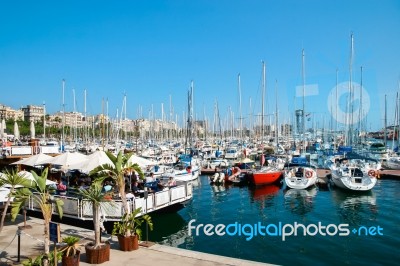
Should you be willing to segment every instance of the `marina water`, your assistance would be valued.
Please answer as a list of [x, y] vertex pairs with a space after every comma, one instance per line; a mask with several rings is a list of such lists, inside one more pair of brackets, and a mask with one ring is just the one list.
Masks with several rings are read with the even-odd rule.
[[[200, 176], [198, 184], [195, 188], [193, 200], [183, 209], [177, 213], [161, 214], [153, 216], [155, 231], [147, 233], [150, 240], [181, 248], [261, 262], [285, 265], [397, 265], [400, 260], [400, 225], [400, 180], [378, 180], [377, 184], [371, 192], [359, 193], [344, 191], [337, 188], [321, 189], [315, 187], [309, 190], [286, 190], [285, 187], [271, 186], [254, 189], [246, 187], [210, 186], [207, 176]], [[193, 229], [189, 236], [188, 225], [192, 219], [197, 220], [191, 225], [208, 224], [221, 224], [228, 225], [234, 223], [243, 224], [256, 224], [260, 222], [264, 226], [270, 224], [292, 224], [296, 223], [307, 225], [320, 223], [324, 226], [331, 224], [348, 224], [350, 230], [363, 226], [367, 228], [380, 226], [383, 235], [365, 235], [365, 230], [359, 234], [351, 232], [348, 236], [323, 236], [318, 234], [314, 236], [304, 236], [300, 229], [297, 236], [287, 236], [284, 242], [280, 236], [264, 236], [258, 235], [247, 241], [245, 236], [213, 235], [208, 237], [201, 229], [198, 236]]]

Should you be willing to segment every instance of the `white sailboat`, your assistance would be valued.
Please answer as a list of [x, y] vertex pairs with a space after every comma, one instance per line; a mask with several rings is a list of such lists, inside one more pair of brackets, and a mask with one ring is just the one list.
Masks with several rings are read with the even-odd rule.
[[[315, 167], [309, 164], [305, 157], [294, 157], [291, 163], [289, 163], [285, 166], [289, 169], [285, 171], [284, 178], [287, 187], [294, 189], [305, 189], [315, 185], [318, 178], [317, 173]], [[305, 54], [303, 48], [302, 53], [302, 65], [303, 87], [303, 99], [302, 122], [302, 132], [303, 138], [302, 153], [304, 154], [306, 149], [305, 148], [305, 74], [304, 67]]]
[[300, 164], [292, 163], [288, 165], [290, 169], [291, 170], [285, 171], [284, 178], [287, 187], [291, 188], [292, 189], [306, 189], [315, 185], [318, 177], [317, 178], [317, 173], [314, 167], [308, 164]]
[[380, 168], [380, 163], [372, 162], [374, 163], [368, 163], [362, 160], [356, 159], [350, 159], [344, 158], [336, 163], [330, 166], [332, 178], [332, 182], [338, 187], [343, 189], [359, 191], [367, 191], [372, 189], [376, 185], [378, 173], [378, 169]]

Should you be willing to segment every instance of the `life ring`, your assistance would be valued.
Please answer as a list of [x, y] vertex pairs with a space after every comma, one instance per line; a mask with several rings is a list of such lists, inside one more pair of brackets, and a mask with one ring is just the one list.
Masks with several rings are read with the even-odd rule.
[[311, 171], [307, 171], [306, 170], [305, 175], [307, 178], [311, 178], [313, 174]]
[[376, 172], [375, 171], [371, 169], [371, 170], [368, 171], [368, 175], [374, 177], [376, 176]]

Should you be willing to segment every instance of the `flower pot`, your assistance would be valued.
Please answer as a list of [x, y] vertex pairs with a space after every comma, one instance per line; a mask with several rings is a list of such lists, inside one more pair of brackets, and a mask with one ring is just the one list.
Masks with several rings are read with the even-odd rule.
[[75, 255], [69, 256], [62, 255], [62, 266], [79, 266], [80, 258], [80, 252], [81, 251], [77, 250]]
[[101, 246], [95, 249], [94, 247], [94, 243], [91, 242], [86, 245], [85, 244], [86, 256], [86, 262], [92, 264], [100, 264], [102, 263], [110, 260], [110, 243], [108, 242], [102, 243]]
[[126, 237], [121, 235], [117, 235], [120, 248], [121, 251], [129, 251], [136, 250], [139, 248], [138, 241], [138, 235]]

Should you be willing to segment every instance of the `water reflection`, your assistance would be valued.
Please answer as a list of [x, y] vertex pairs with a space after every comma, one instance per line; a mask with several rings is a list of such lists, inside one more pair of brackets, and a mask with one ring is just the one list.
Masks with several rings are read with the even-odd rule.
[[284, 191], [285, 208], [290, 210], [293, 213], [302, 216], [313, 210], [314, 206], [314, 198], [317, 194], [317, 189], [315, 186], [308, 189], [288, 189]]
[[256, 187], [249, 187], [250, 194], [252, 201], [253, 202], [257, 201], [258, 202], [262, 202], [270, 200], [280, 193], [279, 192], [282, 186], [276, 185], [266, 185], [268, 186]]
[[[149, 236], [149, 240], [167, 245], [176, 247], [184, 243], [187, 239], [188, 235], [186, 222], [179, 213], [167, 213], [163, 214], [156, 214], [152, 215], [152, 219], [155, 231], [148, 231]], [[143, 231], [143, 240], [146, 240], [146, 233], [144, 228]]]
[[351, 225], [363, 225], [367, 222], [376, 220], [378, 213], [377, 205], [376, 200], [376, 195], [374, 191], [371, 191], [358, 193], [336, 189], [332, 191], [332, 197], [334, 201], [338, 208], [338, 212], [342, 221]]

